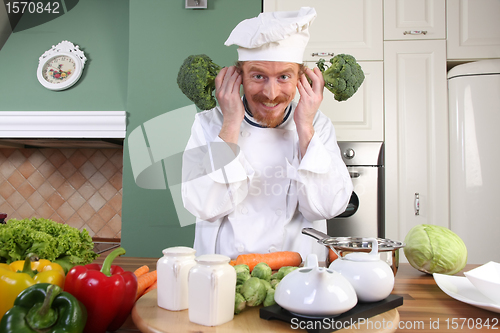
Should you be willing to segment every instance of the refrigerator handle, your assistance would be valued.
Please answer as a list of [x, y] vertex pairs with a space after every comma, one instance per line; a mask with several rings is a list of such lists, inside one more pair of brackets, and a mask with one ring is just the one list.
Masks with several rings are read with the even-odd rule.
[[416, 216], [419, 215], [420, 207], [419, 197], [419, 193], [415, 193], [414, 203], [415, 213]]

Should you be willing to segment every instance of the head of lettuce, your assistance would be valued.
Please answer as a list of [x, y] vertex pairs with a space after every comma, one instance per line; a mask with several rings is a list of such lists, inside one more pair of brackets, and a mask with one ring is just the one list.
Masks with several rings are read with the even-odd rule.
[[449, 229], [444, 227], [434, 225], [423, 224], [413, 227], [407, 234], [404, 241], [406, 245], [404, 249], [405, 256], [413, 267], [421, 271], [429, 274], [436, 273], [452, 275], [456, 274], [464, 268], [467, 262], [467, 249], [464, 243], [460, 237]]

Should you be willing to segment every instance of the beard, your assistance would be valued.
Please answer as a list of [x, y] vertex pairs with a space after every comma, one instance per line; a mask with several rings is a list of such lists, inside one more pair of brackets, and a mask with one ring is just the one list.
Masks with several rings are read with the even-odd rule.
[[[276, 115], [272, 113], [259, 114], [253, 114], [253, 118], [260, 124], [266, 127], [271, 128], [276, 127], [281, 124], [285, 116], [286, 106], [280, 114]], [[283, 94], [277, 96], [274, 100], [270, 100], [262, 94], [259, 93], [253, 96], [252, 99], [255, 103], [285, 103], [290, 100], [290, 96]]]

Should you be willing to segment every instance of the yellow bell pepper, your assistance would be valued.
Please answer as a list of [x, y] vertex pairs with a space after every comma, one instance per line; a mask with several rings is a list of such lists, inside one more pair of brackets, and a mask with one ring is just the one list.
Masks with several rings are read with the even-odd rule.
[[7, 311], [14, 305], [14, 301], [20, 292], [32, 285], [39, 283], [49, 283], [57, 285], [62, 288], [64, 288], [65, 277], [63, 268], [58, 264], [45, 259], [36, 260], [36, 256], [30, 253], [25, 260], [16, 261], [10, 264], [0, 263], [0, 295], [2, 295], [0, 302], [0, 320]]

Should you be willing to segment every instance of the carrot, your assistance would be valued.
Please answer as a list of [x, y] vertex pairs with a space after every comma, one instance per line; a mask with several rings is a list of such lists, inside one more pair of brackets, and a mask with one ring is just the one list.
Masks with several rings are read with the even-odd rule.
[[143, 295], [147, 294], [148, 292], [157, 288], [157, 281], [156, 281], [144, 291]]
[[136, 276], [137, 277], [138, 277], [144, 274], [149, 272], [149, 267], [146, 265], [144, 265], [140, 267], [135, 270], [134, 273]]
[[156, 282], [157, 278], [157, 272], [158, 271], [154, 270], [137, 277], [138, 287], [136, 295], [136, 300], [140, 298], [144, 293], [145, 290], [150, 286]]
[[279, 252], [274, 252], [263, 254], [252, 253], [239, 255], [236, 259], [236, 265], [243, 264], [249, 265], [250, 271], [260, 262], [265, 262], [270, 266], [272, 270], [277, 270], [284, 266], [299, 266], [302, 262], [302, 258], [298, 252], [286, 251], [277, 251]]
[[337, 259], [338, 257], [332, 249], [329, 249], [329, 263], [330, 263]]
[[236, 264], [236, 260], [232, 260], [228, 263], [232, 266], [235, 266]]

